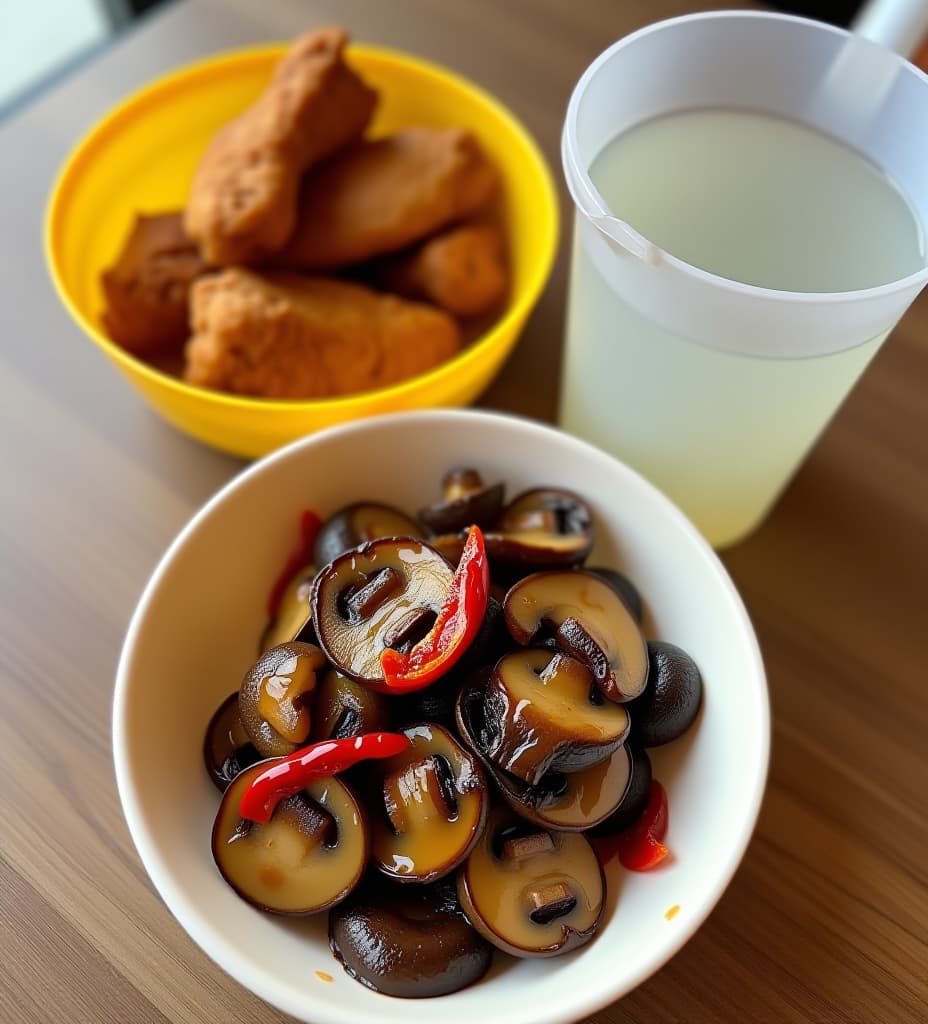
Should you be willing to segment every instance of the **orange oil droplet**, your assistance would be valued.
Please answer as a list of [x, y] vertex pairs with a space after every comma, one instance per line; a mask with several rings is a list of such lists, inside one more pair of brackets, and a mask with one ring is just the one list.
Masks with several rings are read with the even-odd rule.
[[665, 913], [665, 919], [669, 921], [673, 919], [676, 916], [680, 909], [680, 905], [676, 904], [668, 909]]
[[333, 976], [327, 972], [318, 970], [314, 972], [317, 978], [324, 982], [330, 983], [334, 981]]

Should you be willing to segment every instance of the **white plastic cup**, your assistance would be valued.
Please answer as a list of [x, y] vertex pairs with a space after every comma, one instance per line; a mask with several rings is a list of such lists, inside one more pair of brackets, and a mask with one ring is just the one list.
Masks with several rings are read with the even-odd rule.
[[[928, 266], [898, 281], [869, 289], [821, 294], [767, 289], [722, 278], [679, 260], [612, 215], [587, 173], [601, 149], [626, 130], [655, 116], [691, 108], [736, 107], [786, 117], [845, 142], [883, 169], [905, 194], [921, 224], [928, 225], [928, 77], [898, 55], [871, 41], [822, 23], [786, 15], [733, 11], [690, 15], [653, 24], [620, 40], [596, 59], [579, 81], [569, 103], [562, 139], [563, 170], [577, 210], [561, 403], [561, 425], [621, 457], [652, 480], [683, 508], [716, 547], [744, 538], [760, 522], [882, 342], [928, 280]], [[623, 337], [619, 372], [615, 374], [616, 333], [602, 316], [590, 316], [592, 303], [622, 302], [624, 326], [634, 317], [647, 344]], [[683, 400], [663, 401], [668, 373], [700, 381]]]

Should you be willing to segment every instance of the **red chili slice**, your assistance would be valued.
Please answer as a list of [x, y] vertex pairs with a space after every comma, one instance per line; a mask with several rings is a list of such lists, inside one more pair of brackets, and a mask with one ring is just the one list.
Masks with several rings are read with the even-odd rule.
[[380, 659], [386, 683], [386, 692], [403, 693], [422, 689], [446, 673], [464, 653], [477, 635], [486, 613], [489, 594], [489, 567], [482, 531], [474, 524], [469, 530], [463, 551], [450, 585], [449, 596], [439, 611], [434, 625], [426, 636], [405, 653], [389, 648], [383, 651]]
[[669, 849], [662, 841], [666, 835], [668, 824], [668, 803], [666, 793], [662, 785], [655, 779], [651, 779], [648, 802], [640, 818], [617, 837], [616, 845], [620, 863], [629, 870], [640, 871], [650, 870], [665, 859], [669, 854]]
[[404, 734], [385, 732], [373, 732], [346, 739], [322, 741], [301, 749], [286, 757], [276, 759], [257, 775], [242, 795], [239, 810], [241, 817], [264, 825], [268, 822], [280, 800], [301, 791], [312, 780], [331, 776], [347, 769], [363, 760], [394, 756], [409, 747], [411, 742]]

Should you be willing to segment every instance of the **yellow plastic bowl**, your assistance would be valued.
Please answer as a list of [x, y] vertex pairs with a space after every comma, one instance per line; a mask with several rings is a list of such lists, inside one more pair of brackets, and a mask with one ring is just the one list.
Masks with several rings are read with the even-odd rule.
[[277, 45], [230, 52], [185, 67], [142, 88], [101, 120], [70, 155], [52, 191], [45, 226], [46, 255], [56, 290], [75, 320], [130, 380], [149, 404], [172, 425], [211, 445], [243, 456], [259, 456], [305, 434], [341, 422], [390, 411], [470, 404], [489, 384], [509, 354], [550, 273], [557, 242], [559, 210], [550, 171], [532, 138], [511, 113], [482, 89], [443, 68], [405, 54], [359, 45], [349, 48], [348, 61], [382, 95], [371, 133], [381, 135], [412, 124], [462, 126], [474, 131], [504, 178], [504, 215], [513, 279], [508, 304], [493, 326], [447, 363], [398, 385], [330, 400], [280, 401], [239, 397], [193, 387], [140, 361], [109, 340], [101, 328], [101, 271], [112, 264], [137, 212], [156, 212], [183, 206], [195, 167], [211, 135], [258, 96], [286, 47]]

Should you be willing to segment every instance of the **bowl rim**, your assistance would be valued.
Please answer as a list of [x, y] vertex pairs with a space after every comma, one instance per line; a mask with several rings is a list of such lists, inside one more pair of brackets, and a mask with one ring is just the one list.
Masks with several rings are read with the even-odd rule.
[[770, 698], [762, 655], [756, 633], [740, 594], [720, 558], [688, 518], [665, 494], [632, 468], [593, 445], [548, 424], [522, 416], [476, 409], [432, 409], [394, 412], [332, 426], [303, 437], [259, 459], [228, 481], [192, 516], [170, 544], [149, 577], [130, 620], [117, 665], [112, 711], [112, 748], [119, 799], [136, 851], [161, 899], [189, 936], [223, 971], [271, 1005], [304, 1021], [309, 1010], [318, 1024], [358, 1024], [354, 1010], [305, 996], [308, 1005], [297, 1005], [282, 997], [274, 977], [254, 967], [218, 933], [188, 914], [189, 903], [174, 884], [170, 873], [160, 860], [136, 796], [128, 755], [127, 698], [135, 649], [142, 626], [162, 582], [182, 547], [229, 495], [301, 449], [327, 444], [331, 438], [378, 429], [381, 425], [426, 419], [450, 420], [465, 430], [468, 421], [479, 420], [508, 429], [515, 425], [536, 433], [537, 439], [565, 438], [604, 469], [635, 478], [657, 503], [664, 505], [676, 528], [684, 533], [721, 586], [751, 663], [750, 678], [758, 716], [756, 757], [744, 774], [752, 774], [749, 799], [735, 839], [709, 883], [702, 887], [696, 909], [679, 929], [638, 970], [622, 977], [621, 982], [589, 993], [570, 992], [569, 1011], [562, 1005], [534, 1005], [532, 1024], [566, 1024], [594, 1013], [635, 989], [671, 960], [702, 926], [727, 889], [754, 834], [766, 788], [771, 742]]
[[557, 252], [560, 233], [560, 209], [552, 171], [536, 140], [514, 112], [487, 90], [470, 79], [431, 60], [401, 50], [363, 43], [349, 43], [347, 55], [437, 79], [469, 96], [490, 109], [524, 151], [544, 199], [538, 211], [545, 246], [539, 247], [523, 287], [513, 293], [505, 311], [492, 325], [451, 358], [426, 372], [392, 385], [348, 395], [313, 399], [270, 399], [236, 395], [192, 385], [143, 361], [114, 342], [80, 310], [65, 280], [59, 261], [58, 237], [68, 200], [78, 183], [83, 166], [93, 160], [96, 150], [140, 110], [161, 100], [163, 94], [178, 91], [189, 79], [208, 75], [226, 65], [280, 59], [290, 43], [278, 42], [227, 49], [181, 65], [144, 83], [105, 112], [69, 151], [55, 178], [46, 203], [42, 232], [45, 261], [56, 293], [76, 324], [118, 365], [147, 382], [187, 399], [200, 399], [223, 407], [251, 412], [288, 411], [304, 407], [336, 414], [361, 402], [399, 399], [441, 380], [452, 377], [483, 358], [506, 333], [512, 331], [512, 345], [518, 338], [518, 330], [537, 302], [550, 275]]

